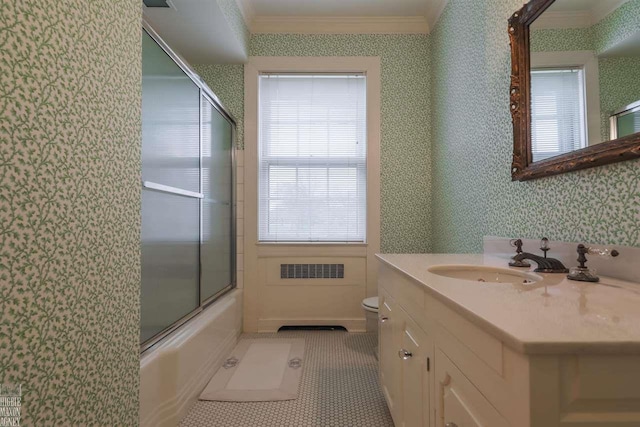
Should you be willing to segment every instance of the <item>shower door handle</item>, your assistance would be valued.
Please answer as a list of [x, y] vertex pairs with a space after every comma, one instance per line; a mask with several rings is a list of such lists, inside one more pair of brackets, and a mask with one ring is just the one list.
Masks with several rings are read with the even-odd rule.
[[148, 189], [166, 193], [183, 196], [194, 198], [203, 199], [204, 195], [201, 193], [182, 189], [153, 182], [149, 181], [143, 181], [143, 187]]

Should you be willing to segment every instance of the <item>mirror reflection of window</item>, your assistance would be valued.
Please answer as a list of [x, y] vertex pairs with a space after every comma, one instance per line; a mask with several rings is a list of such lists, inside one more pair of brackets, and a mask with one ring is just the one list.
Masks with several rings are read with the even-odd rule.
[[587, 146], [587, 139], [585, 88], [584, 70], [580, 68], [559, 68], [557, 69], [535, 69], [531, 71], [531, 103], [532, 149], [533, 161], [538, 161], [576, 150]]
[[611, 135], [612, 139], [625, 137], [640, 132], [640, 101], [626, 107], [624, 110], [617, 113], [612, 116], [611, 127]]

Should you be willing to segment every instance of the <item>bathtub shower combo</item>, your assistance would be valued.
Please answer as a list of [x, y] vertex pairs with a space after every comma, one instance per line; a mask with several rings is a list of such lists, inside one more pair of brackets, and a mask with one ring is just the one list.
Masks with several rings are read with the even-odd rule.
[[142, 241], [141, 350], [146, 350], [179, 326], [202, 311], [205, 307], [235, 285], [233, 169], [234, 157], [233, 145], [235, 122], [213, 93], [183, 60], [168, 47], [149, 25], [145, 24], [143, 34], [143, 85], [142, 208]]

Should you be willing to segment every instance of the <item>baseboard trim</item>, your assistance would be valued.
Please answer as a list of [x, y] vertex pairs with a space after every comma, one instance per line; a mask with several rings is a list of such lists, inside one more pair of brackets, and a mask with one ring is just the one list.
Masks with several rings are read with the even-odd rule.
[[280, 327], [285, 326], [343, 326], [350, 332], [366, 332], [366, 318], [324, 318], [302, 319], [291, 318], [285, 319], [258, 319], [258, 333], [270, 333], [277, 332]]

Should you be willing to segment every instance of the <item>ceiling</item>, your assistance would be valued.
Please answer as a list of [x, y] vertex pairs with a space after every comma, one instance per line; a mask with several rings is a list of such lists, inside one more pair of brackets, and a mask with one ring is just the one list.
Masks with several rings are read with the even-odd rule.
[[175, 51], [192, 64], [211, 63], [241, 63], [246, 61], [247, 57], [246, 47], [235, 35], [216, 0], [170, 0], [170, 8], [150, 8], [143, 5], [144, 16], [151, 25], [167, 43]]
[[546, 11], [590, 11], [601, 3], [614, 2], [617, 0], [556, 0]]
[[[425, 34], [431, 31], [448, 0], [224, 0], [237, 3], [249, 30], [253, 33], [344, 34]], [[246, 47], [234, 31], [222, 8], [228, 5], [219, 0], [168, 0], [170, 7], [156, 8], [143, 6], [144, 15], [154, 28], [172, 48], [190, 63], [244, 63], [247, 57]]]
[[624, 4], [630, 0], [557, 0], [533, 23], [532, 28], [536, 29], [555, 28], [580, 28], [589, 27], [597, 23]]

